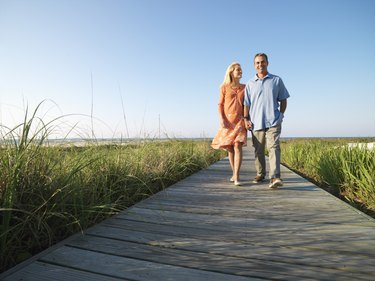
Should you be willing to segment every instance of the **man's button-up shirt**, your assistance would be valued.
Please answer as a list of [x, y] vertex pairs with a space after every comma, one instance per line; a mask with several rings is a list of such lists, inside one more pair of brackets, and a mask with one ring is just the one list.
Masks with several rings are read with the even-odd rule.
[[253, 130], [259, 130], [276, 126], [282, 122], [283, 116], [279, 109], [279, 102], [286, 99], [290, 96], [281, 78], [275, 75], [268, 73], [262, 80], [256, 75], [248, 81], [245, 88], [244, 105], [250, 108], [250, 118], [253, 125]]

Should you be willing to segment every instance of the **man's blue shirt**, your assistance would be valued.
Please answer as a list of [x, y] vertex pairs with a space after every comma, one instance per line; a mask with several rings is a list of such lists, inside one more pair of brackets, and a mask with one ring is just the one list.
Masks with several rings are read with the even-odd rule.
[[259, 79], [257, 75], [248, 81], [245, 88], [244, 105], [250, 108], [250, 118], [253, 125], [253, 130], [259, 130], [276, 126], [281, 123], [283, 119], [283, 115], [279, 110], [279, 102], [286, 99], [290, 96], [281, 78], [275, 75], [268, 73], [263, 79]]

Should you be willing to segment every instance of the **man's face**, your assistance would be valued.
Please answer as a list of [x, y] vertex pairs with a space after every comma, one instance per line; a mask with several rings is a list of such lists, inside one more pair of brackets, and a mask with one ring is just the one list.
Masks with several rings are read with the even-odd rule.
[[254, 66], [258, 74], [266, 75], [268, 71], [267, 72], [268, 62], [267, 63], [266, 58], [263, 56], [256, 56], [254, 60]]

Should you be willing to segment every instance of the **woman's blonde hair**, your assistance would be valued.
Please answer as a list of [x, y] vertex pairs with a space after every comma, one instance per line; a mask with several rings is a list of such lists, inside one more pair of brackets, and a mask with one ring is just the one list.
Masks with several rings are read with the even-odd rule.
[[230, 84], [232, 81], [232, 77], [231, 75], [234, 70], [236, 66], [240, 66], [241, 65], [237, 62], [232, 62], [234, 63], [231, 63], [228, 67], [226, 71], [222, 85]]

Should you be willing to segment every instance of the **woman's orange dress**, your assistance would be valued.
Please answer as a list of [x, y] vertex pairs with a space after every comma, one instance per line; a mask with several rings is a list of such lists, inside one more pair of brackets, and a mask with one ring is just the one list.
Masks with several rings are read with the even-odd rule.
[[222, 86], [220, 91], [219, 108], [219, 114], [225, 116], [227, 124], [228, 124], [227, 128], [220, 128], [218, 132], [214, 138], [211, 145], [215, 149], [221, 149], [228, 150], [228, 148], [238, 142], [246, 146], [247, 142], [247, 132], [244, 121], [242, 118], [243, 114], [243, 106], [245, 84], [240, 84], [240, 87], [232, 88], [230, 84]]

